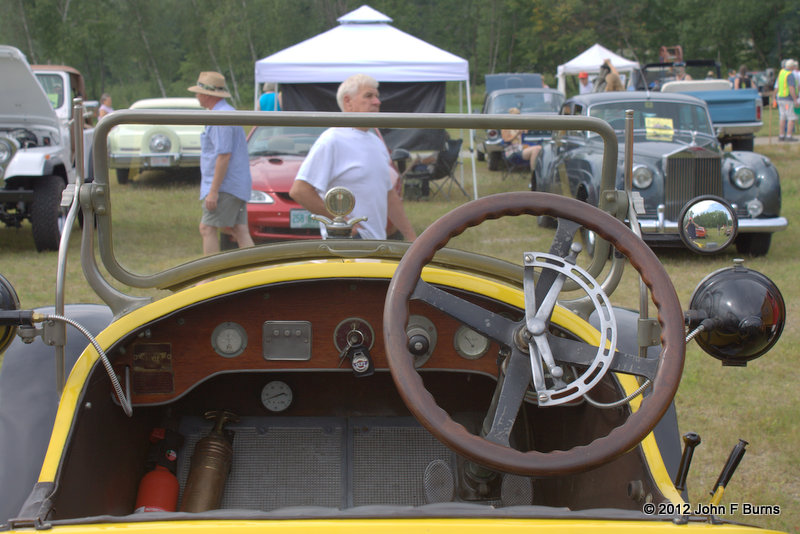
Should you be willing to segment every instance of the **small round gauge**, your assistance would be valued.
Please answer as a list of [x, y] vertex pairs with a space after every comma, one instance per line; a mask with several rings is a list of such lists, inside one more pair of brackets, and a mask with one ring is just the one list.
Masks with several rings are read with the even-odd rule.
[[245, 349], [247, 345], [247, 336], [246, 332], [242, 326], [233, 322], [225, 322], [218, 325], [213, 331], [211, 342], [214, 349], [221, 357], [232, 358], [241, 354]]
[[284, 382], [275, 380], [268, 383], [262, 388], [261, 395], [261, 401], [265, 408], [273, 412], [280, 412], [286, 410], [290, 405], [293, 399], [293, 393], [290, 387]]
[[472, 360], [476, 360], [482, 357], [488, 350], [490, 345], [490, 341], [487, 337], [464, 325], [461, 325], [454, 335], [454, 345], [455, 349], [460, 356], [466, 359]]

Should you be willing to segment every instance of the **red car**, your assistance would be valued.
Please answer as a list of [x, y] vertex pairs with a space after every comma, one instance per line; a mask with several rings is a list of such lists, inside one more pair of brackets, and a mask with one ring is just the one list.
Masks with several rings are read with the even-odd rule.
[[320, 239], [319, 223], [310, 218], [310, 213], [289, 197], [289, 190], [304, 159], [313, 144], [325, 128], [310, 127], [261, 126], [253, 128], [248, 137], [248, 148], [252, 181], [251, 199], [248, 203], [248, 222], [251, 236], [257, 242], [287, 239]]

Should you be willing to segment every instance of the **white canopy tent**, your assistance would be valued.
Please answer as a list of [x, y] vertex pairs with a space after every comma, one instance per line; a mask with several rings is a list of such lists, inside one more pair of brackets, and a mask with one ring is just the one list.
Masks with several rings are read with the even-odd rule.
[[566, 95], [566, 75], [577, 75], [581, 72], [586, 72], [592, 74], [596, 74], [600, 72], [600, 67], [606, 59], [610, 59], [612, 64], [619, 72], [623, 73], [627, 72], [629, 78], [631, 71], [639, 68], [638, 62], [632, 61], [616, 54], [599, 44], [594, 45], [568, 62], [557, 67], [558, 90]]
[[[393, 19], [365, 5], [338, 18], [339, 26], [257, 61], [255, 65], [256, 107], [261, 84], [268, 82], [280, 83], [339, 83], [356, 72], [370, 75], [380, 82], [436, 82], [459, 81], [466, 92], [467, 113], [471, 113], [469, 78], [469, 69], [467, 61], [391, 26]], [[477, 199], [477, 183], [474, 156], [472, 157], [474, 194]]]

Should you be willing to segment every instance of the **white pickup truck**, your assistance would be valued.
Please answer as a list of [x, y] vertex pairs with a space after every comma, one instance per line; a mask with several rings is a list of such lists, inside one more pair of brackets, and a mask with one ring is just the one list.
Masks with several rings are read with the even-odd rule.
[[[75, 143], [71, 134], [72, 108], [73, 98], [85, 96], [83, 79], [80, 73], [71, 67], [59, 66], [30, 66], [22, 53], [14, 47], [0, 45], [0, 87], [3, 97], [0, 101], [0, 222], [11, 227], [19, 227], [26, 218], [30, 221], [36, 250], [58, 250], [66, 212], [61, 208], [62, 190], [76, 179]], [[92, 127], [82, 117], [84, 142], [84, 161], [89, 162], [87, 157], [93, 134]]]

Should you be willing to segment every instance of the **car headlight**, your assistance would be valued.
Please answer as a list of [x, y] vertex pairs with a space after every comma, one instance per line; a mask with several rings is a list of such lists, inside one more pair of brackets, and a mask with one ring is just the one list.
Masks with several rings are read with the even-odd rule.
[[752, 199], [746, 203], [746, 207], [748, 212], [748, 215], [752, 218], [757, 218], [763, 213], [764, 209], [763, 203], [758, 199]]
[[273, 197], [267, 193], [262, 191], [256, 190], [251, 190], [251, 195], [248, 203], [265, 204], [272, 204], [275, 202]]
[[7, 138], [0, 138], [0, 166], [4, 167], [12, 158], [16, 150], [16, 146], [12, 140]]
[[642, 165], [637, 165], [633, 167], [632, 180], [634, 186], [639, 189], [646, 189], [653, 183], [653, 171], [649, 167]]
[[152, 136], [149, 143], [149, 147], [151, 152], [160, 153], [164, 153], [170, 151], [171, 147], [171, 142], [168, 136], [164, 134], [159, 133]]
[[746, 189], [752, 187], [756, 179], [756, 174], [750, 167], [741, 166], [734, 169], [733, 177], [732, 181], [735, 186], [742, 189]]

